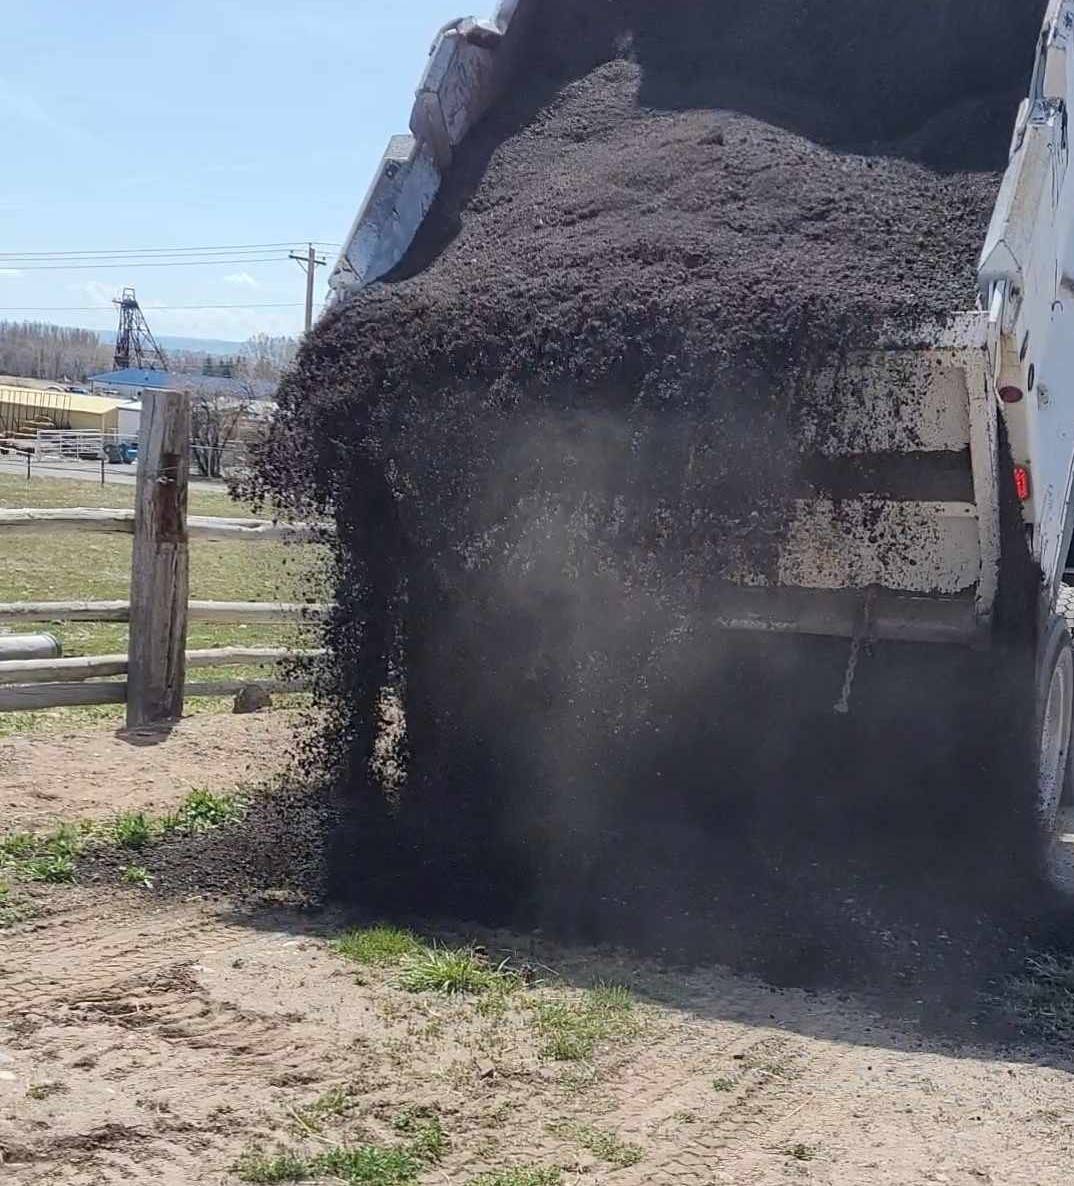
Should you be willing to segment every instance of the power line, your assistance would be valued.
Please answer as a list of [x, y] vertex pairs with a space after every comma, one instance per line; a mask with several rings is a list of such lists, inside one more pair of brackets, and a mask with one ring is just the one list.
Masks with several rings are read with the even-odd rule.
[[63, 266], [83, 264], [111, 264], [133, 262], [164, 262], [187, 259], [232, 259], [239, 260], [268, 253], [276, 254], [278, 249], [265, 248], [230, 251], [210, 251], [166, 253], [162, 252], [152, 255], [80, 255], [45, 257], [25, 256], [13, 256], [0, 257], [0, 266], [28, 267], [49, 266]]
[[[153, 312], [162, 311], [185, 311], [278, 308], [295, 308], [302, 307], [302, 302], [284, 302], [282, 303], [224, 304], [190, 305], [180, 306], [146, 305], [144, 310]], [[0, 307], [0, 312], [18, 312], [22, 313], [35, 312], [105, 311], [107, 306], [95, 305], [93, 306], [51, 306], [45, 307], [23, 306]]]
[[[217, 254], [229, 252], [263, 251], [273, 249], [289, 249], [300, 248], [309, 240], [270, 243], [171, 248], [120, 249], [0, 252], [0, 259], [45, 259], [84, 256], [99, 257], [124, 256], [202, 254]], [[324, 241], [314, 241], [315, 245], [323, 247], [338, 247], [342, 244]]]
[[244, 256], [218, 259], [191, 259], [134, 260], [119, 262], [85, 263], [35, 264], [24, 265], [4, 260], [4, 265], [20, 272], [29, 272], [59, 270], [90, 270], [121, 269], [139, 267], [210, 266], [281, 262], [289, 259], [286, 255], [253, 258]]

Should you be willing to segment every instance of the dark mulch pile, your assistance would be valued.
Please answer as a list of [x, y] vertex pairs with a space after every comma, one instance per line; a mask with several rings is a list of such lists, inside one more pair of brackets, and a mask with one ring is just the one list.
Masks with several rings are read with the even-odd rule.
[[[836, 1], [549, 0], [531, 5], [531, 38], [508, 97], [466, 142], [425, 228], [396, 275], [324, 316], [285, 383], [253, 491], [287, 506], [336, 514], [339, 610], [327, 633], [336, 659], [322, 689], [335, 714], [316, 759], [356, 809], [331, 842], [335, 889], [394, 904], [541, 920], [560, 929], [662, 942], [726, 936], [722, 954], [773, 959], [801, 972], [898, 962], [885, 945], [890, 920], [952, 893], [969, 901], [950, 913], [970, 922], [1009, 898], [1027, 831], [1019, 715], [1002, 712], [991, 658], [877, 649], [858, 669], [859, 717], [833, 719], [847, 663], [846, 644], [730, 638], [713, 627], [710, 596], [752, 515], [779, 528], [808, 463], [805, 446], [825, 412], [816, 377], [855, 348], [976, 305], [975, 269], [1039, 29], [1042, 0], [925, 0], [897, 5]], [[383, 686], [395, 685], [406, 704], [405, 783], [398, 805], [379, 795], [369, 774]], [[750, 559], [764, 571], [764, 532]], [[860, 905], [870, 876], [875, 907]]]

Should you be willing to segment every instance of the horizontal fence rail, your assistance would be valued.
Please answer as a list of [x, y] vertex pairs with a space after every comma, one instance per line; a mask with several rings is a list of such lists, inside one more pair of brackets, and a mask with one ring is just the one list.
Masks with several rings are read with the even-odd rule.
[[[0, 685], [11, 685], [60, 681], [72, 682], [128, 674], [129, 659], [126, 653], [78, 657], [0, 661]], [[293, 650], [286, 648], [226, 647], [187, 651], [185, 658], [187, 668], [200, 668], [266, 664], [318, 658], [324, 654], [324, 650]]]
[[[333, 607], [322, 603], [236, 602], [189, 601], [188, 620], [217, 623], [267, 624], [324, 621]], [[128, 622], [130, 617], [130, 602], [125, 600], [108, 601], [38, 602], [0, 603], [0, 623], [19, 623], [73, 621], [92, 622]]]
[[[31, 711], [50, 708], [121, 704], [127, 702], [127, 682], [51, 682], [47, 683], [7, 686], [0, 686], [0, 712]], [[223, 680], [214, 682], [186, 683], [183, 689], [185, 696], [200, 697], [233, 696], [252, 686], [269, 693], [294, 693], [308, 690], [307, 682], [299, 680]]]
[[[48, 509], [0, 509], [0, 534], [26, 534], [39, 535], [49, 532], [110, 533], [133, 535], [135, 530], [135, 510], [86, 508]], [[187, 539], [214, 542], [233, 542], [241, 540], [260, 542], [309, 542], [331, 530], [329, 526], [239, 518], [232, 519], [202, 516], [188, 516], [186, 520]]]
[[[0, 509], [0, 537], [68, 532], [133, 535], [129, 601], [15, 602], [0, 604], [0, 623], [46, 621], [105, 621], [130, 623], [128, 653], [53, 659], [15, 659], [0, 661], [0, 712], [125, 703], [128, 728], [180, 719], [185, 696], [228, 696], [254, 687], [267, 692], [306, 692], [310, 684], [296, 672], [294, 678], [187, 682], [187, 668], [282, 664], [321, 657], [325, 651], [284, 648], [230, 646], [197, 651], [186, 651], [188, 620], [247, 623], [322, 621], [331, 611], [331, 605], [293, 603], [193, 602], [189, 600], [189, 541], [312, 542], [333, 532], [332, 524], [288, 523], [257, 519], [187, 515], [190, 449], [190, 405], [185, 394], [168, 390], [143, 393], [134, 510], [101, 508], [50, 508]], [[126, 676], [122, 682], [106, 680], [111, 676]]]

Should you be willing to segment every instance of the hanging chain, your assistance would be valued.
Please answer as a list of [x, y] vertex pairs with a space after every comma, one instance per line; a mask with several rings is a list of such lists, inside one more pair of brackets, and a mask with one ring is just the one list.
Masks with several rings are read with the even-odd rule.
[[869, 588], [866, 593], [861, 620], [852, 640], [840, 698], [834, 706], [834, 713], [841, 715], [849, 715], [850, 699], [862, 647], [871, 643], [872, 621], [876, 590], [875, 586]]

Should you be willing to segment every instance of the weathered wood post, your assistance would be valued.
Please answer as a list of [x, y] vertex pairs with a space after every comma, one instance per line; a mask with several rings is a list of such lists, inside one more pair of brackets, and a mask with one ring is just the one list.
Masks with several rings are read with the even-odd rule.
[[130, 599], [129, 666], [127, 684], [127, 728], [180, 719], [183, 709], [189, 578], [187, 514], [191, 419], [188, 395], [173, 391], [146, 392], [142, 399]]

